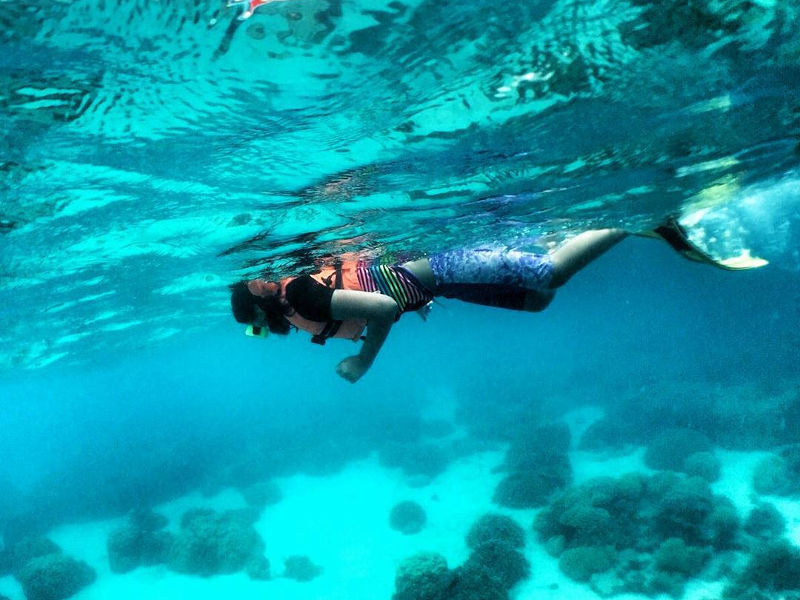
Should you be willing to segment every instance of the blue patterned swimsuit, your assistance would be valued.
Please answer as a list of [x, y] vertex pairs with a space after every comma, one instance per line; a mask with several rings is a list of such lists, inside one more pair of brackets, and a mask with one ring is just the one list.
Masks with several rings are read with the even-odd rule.
[[436, 254], [429, 259], [436, 283], [434, 294], [484, 305], [521, 310], [526, 307], [526, 296], [529, 309], [543, 310], [552, 299], [554, 292], [549, 286], [553, 275], [553, 266], [549, 255], [529, 253], [514, 250], [490, 249], [458, 250]]

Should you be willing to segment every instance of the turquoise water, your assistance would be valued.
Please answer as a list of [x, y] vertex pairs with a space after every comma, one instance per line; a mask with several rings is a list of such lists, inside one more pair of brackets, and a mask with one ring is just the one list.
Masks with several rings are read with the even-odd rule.
[[[5, 553], [24, 535], [48, 535], [66, 526], [118, 519], [136, 507], [157, 507], [200, 492], [207, 495], [304, 473], [326, 479], [377, 453], [391, 470], [391, 443], [435, 445], [452, 465], [482, 452], [503, 452], [509, 442], [590, 406], [606, 412], [632, 456], [662, 429], [686, 426], [708, 435], [718, 452], [777, 453], [790, 463], [798, 432], [800, 344], [800, 129], [798, 8], [793, 3], [732, 0], [495, 2], [290, 0], [260, 6], [248, 20], [239, 20], [240, 8], [205, 0], [52, 1], [45, 6], [0, 1], [0, 398], [0, 525]], [[355, 387], [338, 379], [333, 367], [354, 348], [343, 342], [314, 347], [300, 334], [264, 342], [245, 338], [229, 312], [227, 284], [256, 275], [284, 277], [344, 251], [393, 261], [457, 247], [491, 243], [526, 249], [555, 244], [587, 228], [614, 226], [644, 232], [670, 215], [695, 215], [690, 233], [714, 255], [726, 258], [747, 250], [770, 261], [764, 269], [735, 273], [684, 261], [660, 241], [629, 238], [570, 282], [544, 314], [521, 314], [443, 301], [425, 323], [410, 315], [397, 324], [372, 371]], [[423, 545], [404, 537], [402, 552], [450, 547], [444, 532], [434, 529]], [[497, 505], [525, 525], [531, 548], [543, 548], [530, 527], [535, 513]], [[375, 598], [392, 594], [394, 557], [377, 577]], [[0, 562], [0, 594], [22, 599], [20, 590]], [[779, 493], [792, 541], [795, 489]], [[346, 588], [350, 572], [329, 565], [325, 572]], [[492, 503], [494, 464], [486, 471], [485, 503]], [[743, 542], [735, 549], [741, 562], [757, 550]], [[98, 583], [115, 581], [104, 559]], [[175, 597], [153, 579], [149, 593]], [[513, 598], [534, 597], [525, 587], [511, 590]], [[89, 586], [76, 597], [104, 597]]]

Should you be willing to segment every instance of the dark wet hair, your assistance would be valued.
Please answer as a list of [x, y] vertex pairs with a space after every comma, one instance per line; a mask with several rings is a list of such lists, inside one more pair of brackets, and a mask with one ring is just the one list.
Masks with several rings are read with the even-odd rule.
[[282, 335], [288, 334], [290, 330], [290, 324], [285, 317], [286, 311], [277, 296], [269, 296], [263, 297], [254, 295], [249, 291], [246, 281], [240, 281], [230, 286], [231, 294], [231, 306], [234, 317], [238, 323], [251, 324], [256, 318], [255, 305], [265, 312], [267, 326], [270, 332]]

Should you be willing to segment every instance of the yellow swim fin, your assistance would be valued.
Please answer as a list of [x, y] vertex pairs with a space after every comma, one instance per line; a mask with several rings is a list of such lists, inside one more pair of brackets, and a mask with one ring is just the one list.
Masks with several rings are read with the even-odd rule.
[[768, 260], [758, 257], [751, 256], [749, 249], [746, 249], [738, 256], [716, 261], [721, 268], [732, 270], [744, 270], [762, 267], [768, 264]]
[[767, 260], [752, 256], [749, 249], [744, 249], [738, 256], [721, 259], [716, 259], [700, 248], [690, 240], [685, 230], [676, 219], [672, 218], [665, 224], [655, 229], [654, 233], [663, 239], [684, 257], [692, 261], [704, 263], [726, 270], [747, 270], [762, 267], [768, 264]]

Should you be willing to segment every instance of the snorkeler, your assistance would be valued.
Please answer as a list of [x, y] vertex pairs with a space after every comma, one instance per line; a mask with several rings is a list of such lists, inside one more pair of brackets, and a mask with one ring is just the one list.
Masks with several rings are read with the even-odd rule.
[[[323, 345], [328, 338], [363, 339], [363, 344], [358, 354], [346, 358], [337, 365], [337, 373], [349, 382], [356, 382], [368, 371], [393, 325], [404, 312], [419, 311], [422, 317], [436, 295], [488, 306], [534, 312], [542, 311], [550, 304], [557, 289], [584, 267], [630, 234], [620, 228], [585, 231], [549, 253], [539, 254], [503, 249], [464, 249], [436, 254], [430, 257], [391, 266], [359, 261], [342, 260], [313, 274], [286, 278], [277, 283], [259, 279], [238, 282], [231, 287], [231, 305], [235, 320], [248, 325], [248, 335], [264, 336], [269, 332], [285, 335], [294, 327], [311, 333], [313, 342]], [[722, 261], [714, 260], [689, 241], [684, 230], [677, 222], [671, 221], [653, 231], [650, 237], [660, 237], [688, 259], [711, 264], [729, 270], [748, 269], [763, 266], [767, 262], [745, 253], [738, 257]]]

